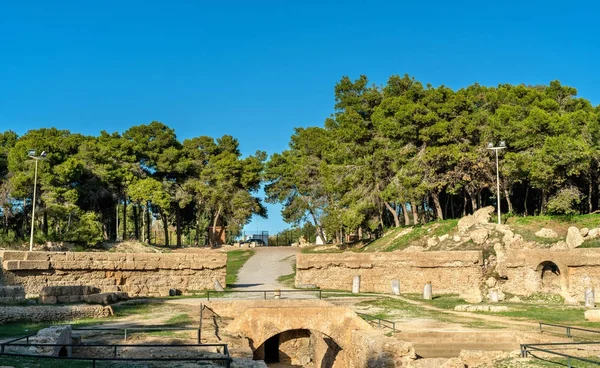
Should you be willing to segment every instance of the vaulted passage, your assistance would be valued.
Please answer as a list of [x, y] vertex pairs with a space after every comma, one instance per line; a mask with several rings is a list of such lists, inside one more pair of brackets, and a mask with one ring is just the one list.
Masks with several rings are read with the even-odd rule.
[[560, 283], [561, 281], [561, 272], [558, 266], [554, 262], [550, 261], [544, 261], [538, 265], [537, 270], [540, 276], [541, 280], [541, 286], [543, 292], [560, 293], [561, 287]]
[[269, 366], [280, 367], [310, 367], [327, 368], [333, 366], [338, 354], [341, 350], [340, 346], [331, 338], [319, 332], [302, 329], [295, 329], [282, 332], [269, 338], [260, 346], [254, 352], [254, 360], [264, 360]]

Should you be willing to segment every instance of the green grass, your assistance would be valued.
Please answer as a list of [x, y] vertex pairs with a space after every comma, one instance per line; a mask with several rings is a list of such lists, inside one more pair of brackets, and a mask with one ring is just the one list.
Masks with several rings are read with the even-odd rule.
[[174, 316], [170, 318], [166, 321], [166, 325], [187, 325], [192, 323], [193, 321], [188, 314], [183, 313]]
[[280, 283], [287, 287], [294, 288], [295, 286], [296, 266], [295, 262], [292, 266], [293, 267], [293, 271], [291, 274], [279, 276], [277, 280]]
[[234, 251], [227, 252], [227, 270], [226, 281], [227, 285], [233, 284], [237, 281], [238, 277], [237, 276], [239, 271], [243, 265], [255, 252], [252, 250], [236, 250]]

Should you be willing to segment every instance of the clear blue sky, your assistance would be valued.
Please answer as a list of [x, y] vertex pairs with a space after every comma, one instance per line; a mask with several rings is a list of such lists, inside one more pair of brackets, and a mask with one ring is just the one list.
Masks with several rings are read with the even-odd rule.
[[[597, 25], [600, 7], [593, 2], [535, 1], [377, 1], [192, 1], [0, 1], [0, 129], [24, 134], [27, 130], [52, 126], [94, 136], [102, 130], [122, 132], [129, 127], [158, 120], [174, 128], [180, 140], [194, 136], [231, 134], [239, 139], [244, 155], [260, 149], [271, 153], [285, 150], [294, 127], [320, 125], [333, 110], [333, 86], [343, 75], [355, 78], [364, 73], [374, 83], [383, 84], [390, 75], [408, 73], [424, 83], [459, 88], [477, 82], [488, 86], [503, 83], [543, 84], [555, 79], [574, 87], [594, 104], [600, 103], [600, 32]], [[273, 233], [288, 226], [281, 220], [278, 206], [269, 206], [269, 220], [253, 220], [246, 230], [268, 230]]]

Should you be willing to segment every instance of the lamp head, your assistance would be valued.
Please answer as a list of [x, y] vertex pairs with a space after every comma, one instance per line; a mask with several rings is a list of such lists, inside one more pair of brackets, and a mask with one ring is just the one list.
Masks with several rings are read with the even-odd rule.
[[500, 140], [499, 147], [506, 147], [506, 143], [503, 139], [501, 142]]
[[36, 152], [36, 150], [31, 149], [29, 150], [28, 151], [28, 155], [31, 156], [35, 156]]
[[41, 151], [43, 152], [39, 155], [42, 157], [46, 157], [47, 153], [46, 151]]
[[487, 145], [487, 148], [490, 149], [494, 147], [494, 144], [491, 142], [490, 141]]

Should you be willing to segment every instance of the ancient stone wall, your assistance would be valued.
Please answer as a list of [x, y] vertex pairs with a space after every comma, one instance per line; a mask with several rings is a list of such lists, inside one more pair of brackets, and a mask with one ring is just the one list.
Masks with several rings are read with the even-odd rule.
[[312, 284], [324, 289], [352, 290], [353, 278], [358, 275], [360, 279], [360, 292], [373, 292], [392, 293], [392, 280], [399, 280], [401, 293], [421, 293], [425, 284], [431, 280], [434, 293], [443, 293], [466, 294], [478, 290], [482, 277], [482, 251], [434, 251], [432, 252], [347, 253], [317, 254], [297, 254], [297, 263], [296, 285]]
[[22, 285], [28, 295], [38, 295], [44, 286], [85, 285], [99, 288], [104, 292], [123, 291], [132, 296], [169, 296], [169, 289], [176, 289], [184, 293], [194, 290], [213, 289], [215, 279], [224, 286], [226, 282], [226, 254], [213, 252], [200, 254], [184, 253], [155, 254], [141, 253], [75, 252], [23, 252], [5, 251], [0, 253], [2, 260], [2, 283], [9, 285]]
[[528, 295], [539, 292], [553, 292], [573, 301], [584, 301], [585, 287], [594, 287], [596, 291], [595, 296], [596, 302], [600, 302], [600, 249], [575, 249], [563, 250], [541, 249], [510, 249], [505, 251], [503, 264], [498, 268], [500, 275], [506, 277], [506, 281], [502, 286], [502, 291], [520, 295]]
[[84, 305], [54, 306], [4, 306], [0, 307], [0, 325], [11, 322], [26, 320], [29, 322], [56, 321], [67, 321], [84, 318], [100, 318], [112, 315], [112, 308], [99, 305]]

